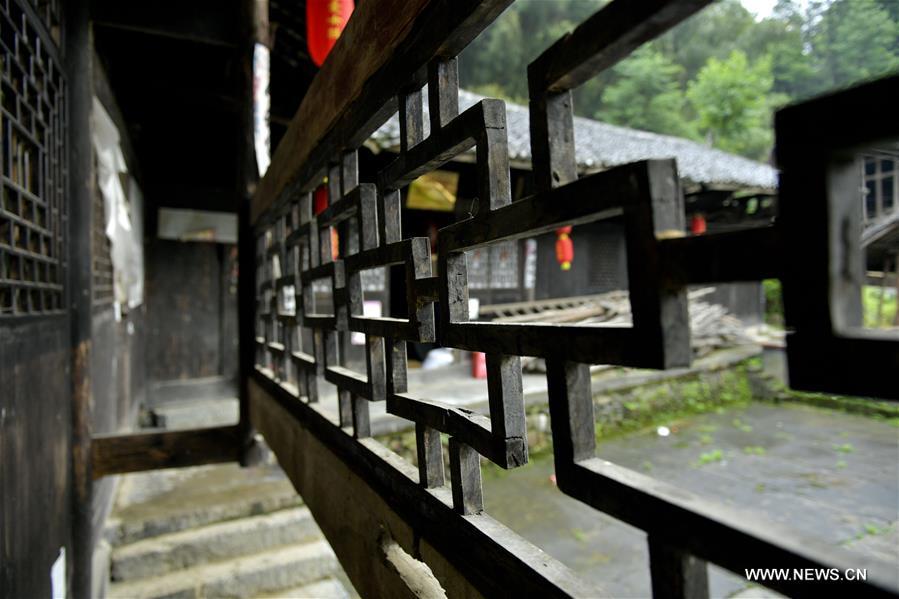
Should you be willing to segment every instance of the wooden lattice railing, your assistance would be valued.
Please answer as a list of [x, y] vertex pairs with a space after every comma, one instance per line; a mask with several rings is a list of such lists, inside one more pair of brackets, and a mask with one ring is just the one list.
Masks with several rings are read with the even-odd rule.
[[[427, 565], [449, 593], [597, 595], [568, 569], [491, 518], [484, 510], [480, 473], [482, 457], [510, 469], [528, 462], [520, 356], [545, 358], [558, 487], [563, 492], [647, 532], [654, 595], [707, 597], [707, 561], [743, 575], [743, 568], [867, 568], [867, 582], [843, 582], [870, 595], [897, 595], [893, 565], [867, 561], [597, 458], [589, 367], [593, 363], [659, 368], [689, 365], [691, 355], [685, 291], [688, 284], [781, 278], [785, 288], [791, 382], [799, 388], [898, 398], [899, 342], [859, 330], [848, 297], [859, 280], [851, 267], [858, 251], [846, 242], [858, 230], [857, 194], [832, 194], [846, 184], [845, 155], [857, 146], [899, 134], [899, 121], [879, 118], [895, 110], [899, 80], [889, 79], [781, 111], [777, 120], [778, 160], [783, 171], [778, 225], [703, 237], [685, 237], [683, 201], [674, 160], [645, 161], [578, 178], [570, 91], [703, 7], [709, 0], [615, 0], [544, 52], [528, 69], [535, 195], [511, 202], [504, 102], [487, 99], [459, 114], [457, 56], [511, 2], [507, 0], [388, 0], [362, 3], [302, 103], [255, 194], [250, 215], [256, 251], [257, 331], [240, 342], [256, 346], [256, 365], [247, 382], [253, 425], [262, 432], [312, 509], [361, 593], [390, 595], [388, 578], [352, 565], [368, 554], [373, 561], [390, 562], [376, 550], [394, 542]], [[607, 217], [621, 219], [626, 231], [633, 327], [574, 326], [558, 324], [468, 322], [465, 251]], [[476, 148], [478, 211], [439, 232], [437, 272], [433, 272], [428, 239], [401, 237], [400, 191], [413, 180], [470, 148]], [[432, 342], [487, 354], [489, 417], [437, 404], [407, 392], [406, 342]], [[205, 442], [192, 432], [142, 438], [147, 448], [163, 449], [159, 464], [182, 465], [186, 447], [200, 460], [237, 459], [240, 430], [209, 431]], [[395, 264], [403, 266], [409, 311], [405, 319], [363, 316], [362, 273]], [[417, 469], [370, 438], [369, 402], [385, 402], [387, 411], [416, 423]], [[357, 152], [369, 135], [398, 110], [402, 148], [396, 160], [372, 177], [360, 179]], [[366, 372], [354, 372], [346, 362], [345, 342], [351, 331], [365, 334]], [[338, 389], [338, 421], [320, 406], [318, 387], [321, 378]], [[819, 588], [781, 579], [768, 584], [791, 595], [815, 594]], [[327, 176], [329, 207], [314, 216], [312, 192]], [[113, 440], [95, 443], [95, 463], [110, 463], [118, 451]], [[312, 286], [329, 281], [331, 305], [316, 306]], [[427, 83], [431, 135], [423, 136], [423, 87]], [[449, 436], [450, 481], [446, 481], [441, 434]], [[339, 258], [332, 251], [332, 227], [341, 231]], [[100, 474], [132, 468], [113, 464]], [[336, 525], [333, 511], [346, 508]]]

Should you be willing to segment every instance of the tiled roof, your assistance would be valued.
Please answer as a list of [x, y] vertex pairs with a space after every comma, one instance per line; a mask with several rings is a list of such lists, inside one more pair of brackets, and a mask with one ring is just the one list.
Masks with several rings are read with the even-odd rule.
[[[612, 125], [587, 118], [574, 117], [576, 153], [579, 168], [586, 172], [600, 170], [635, 161], [658, 158], [676, 158], [679, 174], [688, 183], [731, 188], [759, 188], [773, 191], [777, 186], [777, 171], [769, 165], [709, 147], [691, 140]], [[509, 153], [514, 165], [531, 164], [528, 107], [506, 102]], [[370, 142], [376, 149], [397, 151], [399, 146], [399, 120], [395, 115], [372, 135]], [[459, 93], [460, 110], [465, 110], [485, 97], [461, 89]], [[426, 136], [428, 132], [427, 102], [424, 102]]]

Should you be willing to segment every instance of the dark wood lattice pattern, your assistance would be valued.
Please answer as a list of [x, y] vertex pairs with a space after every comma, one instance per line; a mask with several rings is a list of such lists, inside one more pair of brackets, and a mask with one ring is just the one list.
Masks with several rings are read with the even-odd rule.
[[[761, 563], [793, 568], [855, 567], [857, 560], [843, 552], [738, 513], [597, 457], [589, 365], [597, 363], [646, 368], [688, 367], [691, 357], [685, 288], [690, 284], [782, 278], [787, 288], [787, 317], [797, 325], [790, 346], [791, 374], [805, 386], [896, 398], [897, 342], [850, 338], [819, 311], [804, 312], [808, 300], [825, 311], [833, 300], [826, 268], [809, 267], [804, 276], [815, 299], [795, 287], [797, 280], [782, 252], [802, 246], [807, 265], [827, 265], [835, 251], [827, 238], [827, 209], [820, 209], [810, 223], [798, 221], [803, 192], [788, 185], [783, 192], [787, 225], [692, 237], [686, 235], [683, 197], [674, 160], [649, 160], [577, 177], [571, 91], [704, 6], [707, 0], [613, 1], [538, 57], [528, 68], [532, 154], [537, 193], [512, 202], [504, 102], [487, 99], [459, 113], [457, 53], [476, 33], [477, 27], [446, 27], [442, 47], [416, 62], [403, 54], [388, 80], [403, 81], [389, 105], [357, 103], [348, 122], [363, 123], [361, 132], [339, 131], [320, 142], [319, 151], [257, 220], [257, 381], [287, 404], [318, 402], [318, 376], [338, 388], [339, 426], [358, 439], [370, 436], [369, 402], [386, 402], [387, 412], [415, 422], [420, 486], [437, 494], [446, 488], [441, 433], [449, 436], [451, 506], [459, 516], [484, 513], [480, 467], [482, 457], [508, 469], [528, 462], [520, 355], [545, 358], [558, 488], [563, 492], [647, 532], [655, 596], [708, 596], [706, 560], [740, 573]], [[614, 218], [623, 225], [633, 326], [617, 327], [469, 322], [466, 252], [550, 232], [561, 226]], [[429, 239], [400, 237], [400, 189], [471, 147], [476, 151], [478, 207], [472, 216], [438, 232], [438, 267], [433, 273]], [[406, 390], [406, 342], [435, 342], [444, 346], [487, 353], [488, 416], [418, 398]], [[857, 127], [808, 151], [802, 137], [811, 129], [827, 130], [809, 116], [829, 109], [818, 105], [787, 112], [779, 120], [779, 151], [787, 176], [815, 182], [819, 206], [828, 206], [825, 171], [830, 159], [821, 149], [860, 142], [872, 131]], [[361, 277], [366, 270], [402, 264], [409, 312], [404, 319], [363, 317]], [[370, 182], [360, 182], [356, 151], [365, 135], [389, 116], [393, 107], [399, 110], [401, 153]], [[810, 363], [821, 356], [814, 341], [851, 345], [880, 369], [864, 367], [865, 381], [817, 373]], [[541, 572], [525, 560], [502, 563], [536, 585], [532, 592], [577, 593], [579, 588], [550, 568]], [[352, 372], [345, 362], [346, 336], [353, 331], [366, 336], [366, 372]], [[890, 595], [897, 592], [889, 569], [870, 564], [865, 591]], [[328, 175], [329, 207], [314, 217], [312, 190]], [[496, 14], [507, 2], [462, 2], [457, 10]], [[312, 287], [327, 280], [332, 291], [329, 306], [317, 305]], [[427, 82], [431, 135], [423, 137], [423, 83]], [[385, 476], [368, 462], [356, 467], [383, 489]], [[897, 98], [895, 78], [878, 93], [855, 90], [873, 98]], [[338, 227], [343, 244], [339, 260], [332, 257], [330, 228]], [[771, 586], [788, 592], [803, 592], [793, 581], [771, 581]], [[458, 518], [459, 538], [467, 538], [470, 521]], [[403, 497], [403, 483], [393, 483], [391, 499]], [[487, 554], [509, 551], [484, 541]], [[856, 220], [858, 194], [849, 192]]]
[[0, 91], [3, 100], [0, 115], [2, 186], [0, 193], [0, 316], [54, 313], [63, 309], [63, 242], [66, 218], [64, 193], [65, 175], [64, 135], [65, 127], [65, 82], [54, 50], [38, 32], [33, 20], [14, 0], [4, 0], [0, 5]]
[[114, 299], [114, 278], [111, 256], [111, 243], [105, 232], [106, 228], [104, 198], [96, 186], [93, 195], [91, 240], [92, 272], [92, 302], [96, 307], [110, 305]]

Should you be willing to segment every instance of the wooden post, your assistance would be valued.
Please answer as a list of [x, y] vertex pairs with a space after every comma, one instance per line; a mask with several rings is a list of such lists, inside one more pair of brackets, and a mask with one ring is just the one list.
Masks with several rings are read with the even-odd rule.
[[682, 550], [672, 546], [663, 540], [651, 535], [648, 537], [649, 545], [652, 592], [654, 599], [708, 599], [709, 595], [707, 566], [706, 562], [693, 556]]
[[888, 256], [885, 256], [883, 261], [881, 285], [879, 291], [878, 304], [874, 328], [880, 328], [883, 318], [883, 311], [887, 278], [889, 271], [890, 264]]
[[69, 86], [68, 110], [68, 251], [68, 300], [72, 349], [72, 552], [67, 568], [70, 573], [71, 595], [77, 599], [86, 599], [91, 596], [93, 537], [93, 491], [91, 467], [91, 330], [92, 326], [91, 249], [93, 169], [90, 124], [92, 101], [92, 42], [88, 3], [73, 3], [66, 7], [66, 70]]
[[242, 151], [239, 159], [237, 184], [238, 220], [238, 324], [239, 346], [239, 391], [241, 442], [244, 448], [241, 458], [241, 465], [253, 465], [254, 432], [250, 420], [249, 407], [248, 380], [254, 368], [255, 358], [255, 239], [250, 218], [250, 205], [259, 177], [255, 154], [254, 124], [253, 59], [256, 42], [269, 46], [268, 0], [244, 0], [244, 8], [249, 26], [246, 32], [246, 42], [240, 46], [242, 54], [240, 60], [243, 74], [242, 105], [240, 129]]
[[[895, 276], [896, 298], [896, 310], [894, 314], [894, 318], [893, 323], [894, 326], [899, 326], [899, 251], [894, 256], [894, 270]], [[886, 278], [886, 271], [883, 276]]]

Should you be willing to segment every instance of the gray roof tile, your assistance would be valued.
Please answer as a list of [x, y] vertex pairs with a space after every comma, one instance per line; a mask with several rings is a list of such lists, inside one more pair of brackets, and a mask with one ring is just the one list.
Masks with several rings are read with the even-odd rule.
[[[777, 171], [769, 165], [712, 148], [691, 140], [612, 125], [603, 122], [575, 116], [575, 132], [576, 154], [579, 168], [585, 171], [594, 171], [645, 159], [676, 158], [680, 176], [689, 183], [737, 188], [757, 188], [772, 190], [777, 188]], [[506, 101], [509, 154], [513, 162], [530, 164], [529, 116], [527, 107]], [[399, 123], [395, 115], [372, 135], [370, 142], [378, 149], [396, 151], [399, 146]], [[460, 110], [465, 110], [485, 97], [461, 89], [459, 93]], [[428, 135], [427, 101], [425, 101], [425, 134]]]

